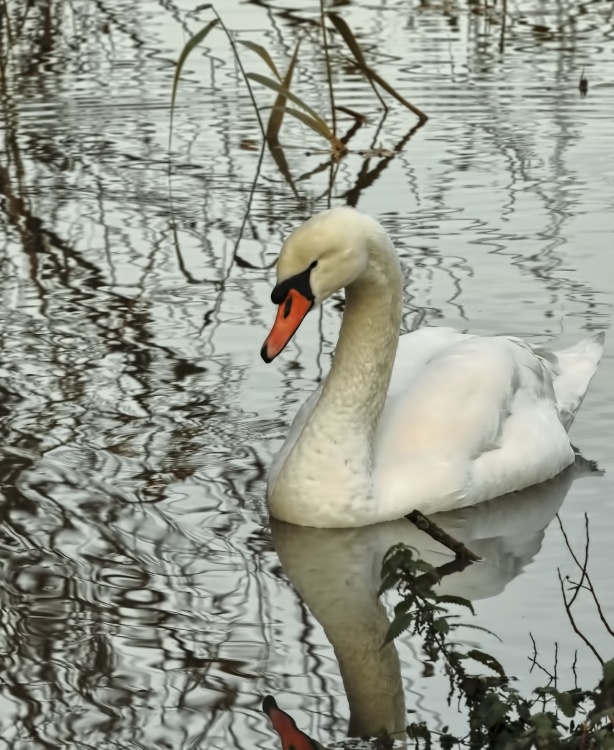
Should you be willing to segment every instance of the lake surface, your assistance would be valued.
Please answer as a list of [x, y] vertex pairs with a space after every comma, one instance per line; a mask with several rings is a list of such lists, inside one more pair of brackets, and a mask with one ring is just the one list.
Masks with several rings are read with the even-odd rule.
[[[406, 525], [334, 534], [269, 525], [264, 498], [266, 471], [299, 404], [329, 368], [343, 305], [331, 301], [305, 322], [296, 341], [270, 366], [258, 354], [275, 313], [269, 299], [278, 249], [289, 231], [317, 209], [349, 203], [382, 220], [399, 250], [406, 280], [405, 329], [443, 324], [479, 333], [511, 333], [558, 348], [610, 325], [614, 300], [613, 3], [510, 1], [504, 36], [497, 11], [480, 3], [336, 3], [377, 71], [431, 119], [423, 126], [391, 96], [385, 121], [372, 90], [338, 44], [333, 44], [337, 103], [369, 117], [350, 141], [351, 151], [339, 164], [331, 191], [326, 141], [296, 121], [283, 123], [285, 177], [268, 151], [259, 165], [261, 136], [250, 98], [222, 30], [215, 29], [189, 58], [179, 87], [173, 127], [171, 197], [169, 191], [169, 116], [174, 64], [186, 40], [212, 17], [205, 11], [187, 18], [193, 2], [45, 0], [24, 18], [14, 3], [2, 23], [0, 201], [0, 418], [0, 557], [2, 565], [0, 736], [6, 748], [279, 748], [259, 704], [271, 692], [305, 730], [329, 744], [359, 726], [366, 705], [387, 696], [434, 727], [459, 721], [442, 678], [425, 676], [419, 640], [403, 636], [386, 662], [376, 656], [385, 617], [372, 598], [380, 557], [391, 542], [404, 537], [436, 561], [438, 550]], [[495, 654], [527, 690], [548, 680], [530, 661], [533, 634], [541, 664], [551, 672], [556, 658], [561, 687], [569, 687], [576, 652], [579, 682], [593, 685], [600, 671], [596, 658], [572, 630], [563, 605], [557, 571], [579, 580], [560, 526], [582, 562], [587, 514], [590, 532], [589, 570], [605, 615], [614, 621], [612, 562], [614, 470], [613, 336], [571, 434], [573, 442], [606, 473], [563, 477], [532, 494], [441, 520], [486, 559], [442, 585], [475, 600], [476, 617], [463, 616], [500, 636], [467, 631], [467, 641]], [[302, 42], [293, 88], [319, 112], [327, 112], [326, 74], [317, 43], [318, 4], [225, 1], [217, 6], [237, 38], [263, 43], [284, 72], [300, 35]], [[614, 646], [585, 590], [574, 605], [576, 622], [605, 659]], [[245, 69], [271, 75], [258, 56], [242, 48]], [[274, 93], [253, 85], [261, 107], [271, 107]], [[583, 69], [590, 84], [587, 97], [577, 89]], [[341, 134], [355, 122], [339, 114]]]

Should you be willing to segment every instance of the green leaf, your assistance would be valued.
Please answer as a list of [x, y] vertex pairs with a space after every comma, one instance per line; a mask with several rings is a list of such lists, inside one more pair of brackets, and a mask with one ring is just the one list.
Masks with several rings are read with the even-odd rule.
[[414, 618], [414, 613], [411, 612], [399, 617], [395, 617], [388, 629], [382, 647], [386, 646], [389, 643], [410, 627]]
[[437, 603], [450, 604], [457, 605], [466, 607], [470, 610], [472, 614], [476, 614], [475, 613], [472, 603], [466, 599], [462, 597], [453, 595], [437, 595]]
[[359, 64], [364, 68], [368, 67], [367, 63], [361, 48], [349, 26], [337, 13], [329, 12], [328, 16]]
[[395, 572], [383, 573], [382, 578], [382, 582], [379, 588], [378, 592], [378, 596], [382, 596], [385, 592], [395, 587], [400, 580], [399, 575]]
[[375, 71], [367, 66], [363, 71], [368, 78], [375, 82], [407, 108], [419, 117], [423, 121], [427, 120], [428, 118], [421, 110], [407, 100], [399, 93]]
[[603, 668], [603, 672], [602, 689], [606, 689], [614, 687], [614, 660], [611, 660], [604, 663]]
[[412, 562], [415, 554], [416, 558], [419, 554], [416, 548], [400, 543], [399, 543], [392, 546], [385, 555], [382, 564], [383, 571], [389, 568], [396, 569], [402, 567]]
[[496, 694], [492, 693], [485, 696], [479, 707], [479, 717], [482, 721], [483, 725], [490, 729], [500, 723], [506, 716], [511, 707], [504, 703]]
[[425, 750], [429, 750], [432, 746], [431, 734], [430, 731], [425, 723], [421, 722], [422, 723], [412, 723], [406, 727], [406, 731], [409, 738], [416, 741], [423, 740], [424, 742]]
[[337, 14], [332, 12], [327, 14], [331, 21], [352, 53], [359, 67], [371, 83], [375, 82], [406, 107], [415, 114], [423, 121], [428, 119], [426, 115], [420, 110], [409, 102], [367, 64], [365, 57], [359, 45], [349, 27], [343, 19]]
[[[548, 741], [559, 738], [560, 736], [556, 728], [558, 723], [556, 718], [553, 714], [546, 712], [531, 715], [530, 723], [534, 728], [538, 738], [543, 741]], [[543, 744], [538, 746], [550, 747], [553, 745], [547, 745]]]
[[417, 573], [419, 571], [429, 574], [432, 578], [432, 583], [437, 583], [440, 579], [439, 573], [438, 573], [436, 568], [431, 564], [425, 561], [419, 559], [414, 561], [413, 561], [412, 565]]
[[501, 664], [492, 656], [476, 649], [472, 649], [464, 656], [478, 662], [500, 675], [500, 676], [506, 680], [507, 676]]
[[278, 168], [288, 183], [294, 195], [298, 200], [299, 196], [295, 185], [283, 150], [279, 142], [277, 142], [267, 139], [267, 143], [270, 152]]
[[439, 736], [440, 746], [442, 750], [452, 750], [460, 745], [459, 739], [452, 735], [445, 732]]
[[462, 628], [466, 628], [475, 630], [486, 633], [494, 637], [501, 642], [503, 640], [492, 631], [484, 627], [473, 624], [467, 623], [458, 623], [455, 627]]
[[596, 713], [590, 715], [590, 721], [593, 726], [598, 723], [605, 718], [611, 719], [614, 715], [614, 706], [611, 706], [608, 708], [600, 711]]
[[433, 625], [434, 629], [439, 633], [446, 635], [450, 629], [450, 625], [446, 617], [442, 617], [434, 620]]
[[517, 712], [521, 720], [526, 723], [530, 719], [531, 715], [530, 707], [528, 703], [522, 700], [517, 706]]
[[569, 693], [562, 692], [558, 693], [554, 696], [558, 706], [565, 716], [569, 718], [574, 718], [576, 711], [576, 706]]
[[286, 88], [281, 84], [271, 79], [256, 73], [247, 73], [247, 78], [254, 81], [275, 91], [282, 94], [306, 111], [314, 121], [318, 123], [321, 129], [319, 132], [327, 132], [326, 139], [331, 141], [333, 136], [330, 130], [323, 119], [308, 105], [301, 99]]
[[[267, 138], [273, 141], [277, 141], [285, 113], [287, 98], [285, 94], [279, 93], [276, 100], [268, 122], [266, 134]], [[299, 39], [285, 77], [283, 81], [283, 87], [290, 91], [291, 82], [297, 59], [300, 43]]]
[[277, 68], [268, 51], [262, 46], [254, 42], [246, 40], [238, 40], [238, 43], [249, 49], [259, 55], [261, 58], [267, 65], [279, 81], [281, 81], [281, 76]]
[[294, 108], [286, 107], [285, 110], [288, 114], [294, 117], [302, 122], [331, 143], [335, 141], [332, 133], [326, 126], [322, 127], [320, 122], [312, 118], [308, 115]]
[[558, 708], [562, 711], [564, 715], [570, 718], [574, 717], [580, 704], [586, 696], [585, 692], [580, 690], [560, 691], [552, 687], [547, 687], [543, 688], [538, 688], [534, 691], [537, 695], [544, 696], [549, 696], [555, 699]]
[[172, 133], [174, 110], [176, 94], [179, 78], [184, 64], [188, 56], [197, 45], [201, 43], [218, 22], [215, 18], [207, 24], [203, 29], [190, 38], [184, 47], [180, 55], [176, 65], [175, 75], [173, 81], [171, 102], [170, 121], [169, 144], [169, 152], [170, 150]]

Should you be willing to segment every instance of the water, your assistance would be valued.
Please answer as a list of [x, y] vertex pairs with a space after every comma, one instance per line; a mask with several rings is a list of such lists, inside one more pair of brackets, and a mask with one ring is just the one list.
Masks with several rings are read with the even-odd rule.
[[[331, 302], [304, 323], [299, 339], [272, 366], [261, 363], [258, 350], [275, 314], [269, 300], [279, 243], [292, 227], [327, 204], [328, 158], [323, 141], [297, 123], [287, 122], [281, 134], [292, 185], [267, 153], [259, 171], [257, 119], [221, 31], [214, 31], [188, 61], [178, 94], [173, 139], [172, 206], [168, 186], [169, 103], [174, 63], [185, 40], [208, 19], [185, 19], [191, 3], [113, 0], [103, 4], [47, 0], [20, 25], [21, 8], [10, 8], [11, 51], [3, 24], [1, 193], [2, 395], [2, 593], [0, 735], [10, 748], [278, 748], [258, 704], [271, 691], [304, 728], [328, 743], [346, 736], [350, 711], [337, 657], [343, 662], [354, 722], [382, 678], [397, 701], [403, 685], [406, 705], [432, 724], [452, 723], [443, 682], [424, 676], [419, 642], [403, 638], [380, 674], [347, 674], [366, 635], [340, 626], [351, 610], [383, 623], [365, 587], [396, 530], [331, 533], [269, 528], [263, 501], [265, 473], [299, 401], [329, 367], [342, 306]], [[504, 54], [499, 51], [501, 28], [475, 6], [398, 2], [369, 6], [353, 3], [340, 7], [379, 73], [431, 117], [422, 129], [394, 100], [380, 131], [379, 104], [358, 72], [344, 62], [334, 77], [339, 103], [369, 116], [339, 167], [330, 204], [352, 203], [383, 221], [399, 249], [406, 278], [405, 328], [438, 323], [487, 334], [509, 332], [564, 347], [592, 330], [609, 329], [614, 295], [611, 249], [614, 191], [611, 125], [614, 66], [612, 3], [510, 2]], [[577, 578], [555, 511], [582, 561], [585, 512], [590, 520], [590, 573], [605, 613], [614, 618], [611, 564], [614, 411], [611, 398], [612, 344], [608, 339], [604, 358], [572, 432], [572, 441], [606, 473], [559, 484], [521, 506], [488, 506], [450, 524], [490, 561], [448, 582], [476, 599], [477, 622], [499, 634], [503, 643], [472, 631], [467, 639], [496, 654], [527, 688], [547, 679], [530, 665], [532, 632], [544, 667], [551, 671], [558, 642], [558, 672], [567, 680], [577, 648], [579, 677], [586, 685], [598, 675], [598, 662], [572, 630], [564, 612], [556, 569]], [[265, 44], [283, 70], [301, 33], [303, 38], [295, 89], [321, 112], [327, 107], [323, 68], [315, 46], [317, 5], [231, 2], [223, 3], [224, 21], [242, 37]], [[606, 658], [612, 646], [588, 596], [573, 605], [577, 623]], [[350, 591], [335, 594], [336, 578], [310, 589], [312, 563], [349, 571]], [[400, 150], [392, 160], [357, 152], [378, 146]], [[244, 51], [246, 68], [267, 74], [259, 58]], [[583, 67], [590, 82], [587, 98], [577, 90]], [[272, 94], [255, 87], [261, 106], [271, 105]], [[341, 116], [341, 132], [353, 122]]]

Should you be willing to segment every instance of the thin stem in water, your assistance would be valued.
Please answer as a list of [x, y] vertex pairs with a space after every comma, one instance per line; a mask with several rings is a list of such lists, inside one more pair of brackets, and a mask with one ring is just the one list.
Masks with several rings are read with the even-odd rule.
[[227, 37], [240, 70], [244, 81], [247, 87], [263, 138], [266, 138], [265, 129], [253, 91], [248, 78], [242, 64], [237, 48], [236, 43], [228, 29], [217, 11], [213, 5], [207, 5], [206, 8], [210, 10], [216, 17]]
[[320, 0], [320, 16], [324, 47], [328, 87], [331, 107], [332, 125], [332, 131], [334, 136], [336, 137], [336, 109], [335, 104], [333, 83], [327, 32], [325, 20], [324, 0]]

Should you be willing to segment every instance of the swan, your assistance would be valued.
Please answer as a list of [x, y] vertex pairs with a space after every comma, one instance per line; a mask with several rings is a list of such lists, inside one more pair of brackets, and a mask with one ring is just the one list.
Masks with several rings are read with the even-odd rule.
[[330, 373], [299, 409], [283, 446], [271, 465], [266, 493], [271, 516], [298, 525], [324, 528], [360, 527], [402, 517], [416, 509], [426, 514], [462, 508], [551, 479], [575, 460], [567, 434], [603, 352], [604, 332], [556, 353], [511, 336], [476, 336], [445, 328], [424, 328], [399, 337], [403, 292], [400, 262], [390, 238], [377, 220], [346, 206], [317, 213], [292, 232], [283, 245], [277, 263], [277, 282], [270, 297], [278, 307], [275, 322], [260, 351], [265, 362], [271, 362], [285, 347], [309, 311], [345, 287], [345, 311]]
[[[390, 621], [378, 593], [383, 556], [393, 544], [403, 543], [416, 549], [416, 557], [438, 566], [449, 562], [454, 555], [405, 518], [354, 529], [315, 529], [272, 520], [271, 527], [273, 544], [285, 575], [323, 630], [334, 650], [349, 705], [348, 736], [376, 735], [381, 729], [400, 739], [408, 721], [400, 661], [395, 641], [382, 646]], [[581, 478], [601, 474], [592, 462], [578, 456], [572, 465], [552, 479], [514, 494], [457, 511], [439, 514], [432, 518], [436, 523], [480, 555], [483, 561], [441, 578], [438, 590], [440, 594], [454, 594], [473, 601], [497, 596], [530, 565], [540, 551], [547, 527], [558, 512], [574, 481]], [[296, 728], [292, 719], [267, 698], [264, 707], [286, 748], [312, 750], [308, 736]]]

